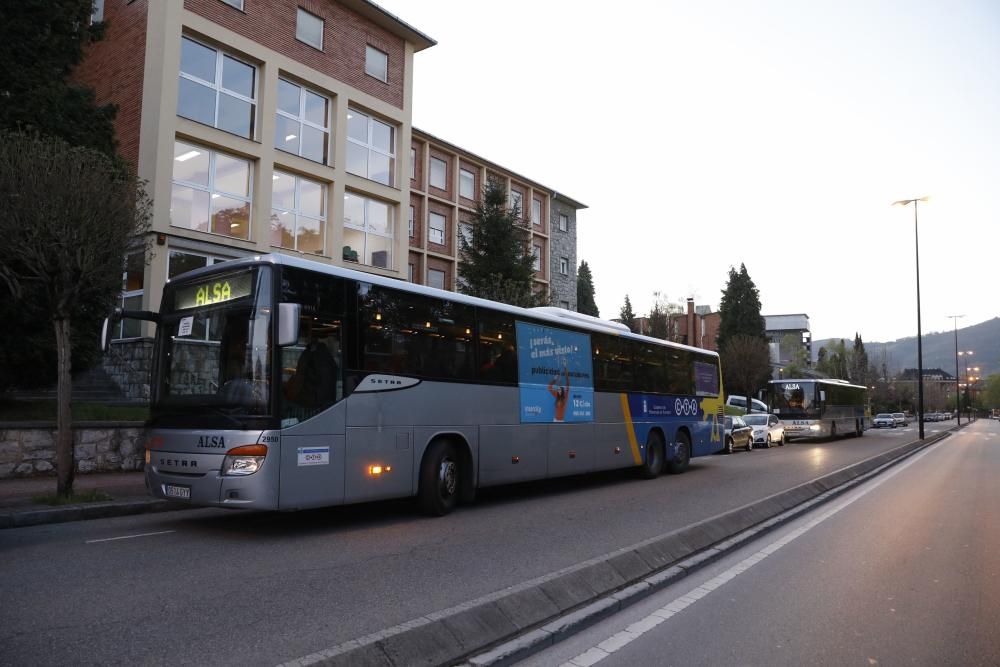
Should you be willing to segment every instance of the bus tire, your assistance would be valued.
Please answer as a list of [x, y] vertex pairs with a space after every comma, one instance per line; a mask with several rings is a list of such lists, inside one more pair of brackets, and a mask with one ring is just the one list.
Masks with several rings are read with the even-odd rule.
[[442, 516], [448, 514], [456, 506], [461, 487], [461, 469], [460, 460], [454, 446], [446, 440], [437, 440], [430, 445], [424, 455], [420, 470], [418, 494], [418, 502], [421, 512], [429, 516]]
[[639, 474], [642, 479], [653, 479], [657, 477], [662, 473], [664, 466], [664, 459], [665, 455], [663, 439], [661, 435], [656, 431], [651, 431], [647, 439], [646, 454], [646, 460], [639, 468]]
[[832, 438], [836, 438], [837, 436], [836, 422], [834, 420], [832, 423], [831, 421], [830, 436]]
[[863, 422], [862, 420], [858, 420], [857, 425], [857, 437], [863, 437], [864, 435], [864, 427]]
[[679, 474], [684, 472], [688, 467], [691, 455], [691, 445], [690, 438], [686, 432], [681, 431], [677, 435], [677, 453], [674, 458], [668, 464], [667, 468], [669, 473], [674, 474]]

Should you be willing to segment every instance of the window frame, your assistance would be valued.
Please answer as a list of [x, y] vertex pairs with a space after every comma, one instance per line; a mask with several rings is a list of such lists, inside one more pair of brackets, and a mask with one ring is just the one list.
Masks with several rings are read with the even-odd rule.
[[560, 212], [559, 217], [559, 221], [558, 225], [559, 231], [564, 232], [568, 232], [569, 224], [569, 216]]
[[[295, 36], [296, 40], [320, 51], [323, 51], [325, 32], [325, 19], [316, 15], [301, 7], [297, 7], [296, 22], [296, 32]], [[301, 18], [304, 16], [319, 21], [319, 44], [317, 45], [303, 38], [300, 33]]]
[[[220, 48], [211, 45], [182, 33], [181, 37], [183, 49], [183, 40], [187, 40], [199, 46], [211, 50], [215, 53], [215, 76], [216, 82], [209, 82], [195, 75], [185, 72], [179, 66], [178, 77], [206, 87], [212, 90], [215, 96], [214, 113], [212, 127], [236, 136], [240, 136], [255, 141], [257, 134], [257, 117], [260, 79], [259, 68], [255, 65]], [[224, 94], [250, 104], [251, 108], [249, 137], [236, 133], [219, 126], [220, 97]], [[224, 87], [222, 82], [223, 66], [226, 56], [252, 69], [253, 73], [253, 98], [248, 97], [242, 94]], [[199, 120], [182, 115], [178, 108], [174, 115], [202, 124]], [[178, 89], [178, 103], [180, 100], [180, 93]]]
[[225, 4], [229, 5], [234, 8], [240, 11], [244, 11], [244, 0], [220, 0]]
[[560, 257], [560, 263], [559, 270], [561, 275], [568, 276], [569, 274], [569, 262], [568, 258], [564, 257]]
[[[542, 219], [544, 208], [542, 200], [532, 197], [532, 222], [534, 226], [542, 227]], [[537, 217], [535, 213], [536, 204], [537, 204], [538, 212]]]
[[[133, 250], [126, 253], [125, 262], [122, 268], [122, 289], [118, 301], [121, 308], [126, 311], [126, 300], [139, 297], [140, 303], [145, 291], [145, 269], [146, 265], [145, 252], [141, 250]], [[139, 255], [141, 263], [140, 274], [142, 278], [138, 289], [128, 290], [129, 258]], [[111, 340], [131, 340], [142, 337], [141, 326], [141, 320], [131, 320], [139, 325], [139, 332], [137, 336], [125, 335], [127, 318], [123, 318], [114, 324], [114, 330]]]
[[[293, 209], [289, 209], [275, 204], [272, 190], [272, 198], [271, 207], [273, 216], [275, 210], [291, 214], [293, 218], [292, 238], [294, 239], [294, 247], [290, 248], [280, 245], [276, 245], [269, 239], [270, 247], [285, 249], [311, 255], [326, 256], [326, 235], [328, 216], [328, 183], [303, 176], [276, 168], [274, 172], [294, 179]], [[319, 222], [321, 239], [319, 252], [302, 250], [298, 246], [299, 217]], [[319, 216], [303, 213], [301, 209], [301, 186], [303, 181], [319, 185], [321, 189], [322, 212]], [[272, 179], [272, 188], [275, 181]]]
[[[459, 192], [460, 196], [466, 199], [472, 200], [476, 200], [476, 177], [475, 173], [466, 169], [460, 167], [459, 172]], [[466, 174], [469, 177], [471, 193], [468, 195], [465, 194], [464, 186], [467, 181], [464, 177]]]
[[[243, 241], [252, 242], [253, 222], [253, 209], [254, 177], [253, 160], [245, 158], [199, 144], [180, 140], [175, 138], [174, 143], [205, 151], [209, 153], [208, 182], [207, 186], [195, 182], [180, 180], [174, 177], [173, 170], [171, 176], [171, 199], [173, 195], [173, 186], [177, 185], [208, 193], [210, 198], [208, 225], [208, 231], [197, 230], [187, 226], [175, 225], [170, 219], [169, 226], [199, 233], [204, 233]], [[213, 231], [213, 224], [211, 202], [213, 195], [221, 196], [241, 201], [248, 204], [247, 227], [247, 234], [245, 238]], [[215, 188], [217, 157], [220, 153], [230, 159], [244, 161], [248, 166], [247, 194], [244, 196]]]
[[[426, 286], [431, 287], [436, 289], [440, 289], [447, 290], [447, 272], [429, 267], [427, 269], [427, 279]], [[431, 284], [431, 280], [430, 279], [431, 273], [441, 274], [441, 286], [437, 287]]]
[[[299, 91], [299, 104], [298, 117], [292, 115], [276, 106], [276, 114], [299, 124], [299, 149], [297, 153], [293, 153], [277, 145], [278, 137], [277, 131], [275, 135], [275, 148], [289, 154], [295, 155], [319, 164], [330, 165], [330, 141], [331, 137], [330, 126], [330, 117], [332, 106], [332, 99], [326, 95], [289, 79], [279, 76], [279, 89], [282, 82], [297, 87]], [[303, 155], [303, 134], [301, 129], [303, 125], [324, 133], [324, 146], [322, 162]], [[325, 121], [326, 125], [322, 127], [305, 118], [305, 108], [307, 92], [323, 99], [326, 103]]]
[[541, 272], [542, 258], [542, 246], [537, 244], [532, 244], [533, 266], [533, 270], [536, 272]]
[[[428, 185], [435, 188], [443, 191], [447, 191], [448, 177], [448, 165], [447, 161], [431, 155], [429, 161], [430, 165], [429, 170]], [[439, 186], [435, 184], [435, 163], [442, 165], [443, 171], [442, 177], [443, 179], [443, 184]]]
[[[428, 242], [443, 246], [447, 246], [447, 225], [448, 219], [446, 215], [433, 211], [428, 211]], [[437, 230], [432, 223], [433, 216], [439, 217], [442, 221], [442, 229]], [[441, 237], [441, 241], [435, 241], [432, 236], [432, 232], [436, 231], [440, 231]]]
[[[365, 74], [375, 79], [384, 83], [388, 83], [389, 56], [388, 53], [370, 44], [366, 44], [365, 61]], [[382, 56], [384, 63], [384, 69], [385, 77], [383, 78], [369, 70], [370, 55], [373, 52]]]
[[[396, 145], [398, 133], [396, 126], [377, 118], [373, 114], [361, 111], [354, 107], [348, 107], [348, 114], [356, 114], [366, 119], [366, 129], [367, 143], [363, 143], [350, 135], [350, 131], [347, 132], [347, 143], [363, 147], [369, 152], [366, 160], [367, 174], [361, 174], [350, 170], [350, 160], [344, 165], [347, 172], [390, 187], [395, 187]], [[389, 182], [385, 183], [372, 177], [370, 154], [373, 152], [389, 158]], [[391, 132], [390, 143], [391, 152], [387, 153], [374, 145], [373, 137], [375, 122], [389, 128]]]
[[[346, 217], [340, 222], [344, 230], [348, 229], [364, 233], [365, 244], [362, 252], [365, 260], [368, 256], [368, 246], [369, 236], [375, 236], [385, 239], [389, 239], [389, 251], [387, 266], [382, 267], [362, 261], [357, 264], [390, 270], [394, 270], [395, 264], [394, 240], [395, 236], [395, 217], [396, 206], [391, 202], [364, 195], [352, 190], [345, 190], [344, 195], [345, 199], [350, 196], [357, 197], [364, 202], [364, 219], [361, 225], [347, 223]], [[378, 233], [369, 222], [369, 202], [376, 202], [386, 206], [389, 218], [387, 226], [389, 230], [389, 234]]]

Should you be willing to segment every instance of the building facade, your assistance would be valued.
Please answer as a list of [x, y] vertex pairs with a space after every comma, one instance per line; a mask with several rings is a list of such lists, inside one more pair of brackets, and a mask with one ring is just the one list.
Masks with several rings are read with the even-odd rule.
[[[123, 307], [156, 311], [165, 281], [185, 271], [243, 256], [281, 252], [447, 289], [455, 289], [458, 235], [468, 221], [485, 178], [500, 178], [531, 223], [537, 287], [549, 294], [554, 305], [576, 309], [576, 213], [583, 205], [541, 184], [412, 127], [413, 56], [436, 43], [428, 36], [367, 0], [101, 0], [94, 17], [107, 23], [105, 38], [91, 47], [73, 76], [96, 91], [97, 102], [117, 104], [116, 133], [121, 155], [134, 165], [154, 203], [151, 233], [156, 237], [149, 257], [137, 252], [125, 262]], [[116, 333], [119, 350], [134, 371], [148, 357], [150, 324], [125, 320]]]
[[812, 366], [812, 336], [810, 328], [809, 318], [807, 314], [783, 314], [781, 315], [764, 315], [766, 333], [769, 343], [772, 363], [776, 379], [780, 377], [780, 371], [795, 358], [796, 353], [803, 352], [806, 366]]

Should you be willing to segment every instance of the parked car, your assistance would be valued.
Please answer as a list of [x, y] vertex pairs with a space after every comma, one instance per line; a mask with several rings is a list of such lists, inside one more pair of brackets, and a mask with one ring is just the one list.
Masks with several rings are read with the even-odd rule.
[[723, 451], [727, 454], [733, 453], [735, 447], [741, 447], [748, 451], [752, 451], [752, 428], [745, 423], [742, 417], [738, 416], [725, 416], [725, 446]]
[[888, 413], [879, 413], [872, 421], [873, 427], [878, 428], [896, 428], [897, 423], [893, 415]]
[[752, 428], [753, 434], [753, 446], [762, 446], [766, 448], [770, 447], [772, 443], [783, 446], [785, 442], [784, 429], [784, 425], [780, 420], [777, 415], [757, 414], [743, 416], [743, 421]]
[[[745, 396], [731, 395], [727, 398], [726, 405], [731, 406], [746, 410], [747, 405]], [[763, 402], [757, 399], [752, 399], [752, 413], [767, 413], [768, 411], [767, 405]]]
[[900, 412], [892, 413], [892, 416], [896, 422], [896, 425], [901, 426], [908, 426], [908, 420], [905, 414]]

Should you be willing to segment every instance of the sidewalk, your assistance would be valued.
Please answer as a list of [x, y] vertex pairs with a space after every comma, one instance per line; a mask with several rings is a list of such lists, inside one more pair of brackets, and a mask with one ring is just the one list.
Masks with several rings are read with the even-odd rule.
[[145, 513], [183, 509], [188, 506], [152, 498], [147, 492], [143, 472], [118, 472], [111, 473], [77, 474], [73, 487], [77, 493], [93, 490], [99, 490], [111, 496], [111, 500], [59, 506], [54, 506], [40, 503], [35, 500], [36, 496], [55, 494], [57, 481], [55, 476], [0, 480], [0, 528], [7, 528]]

